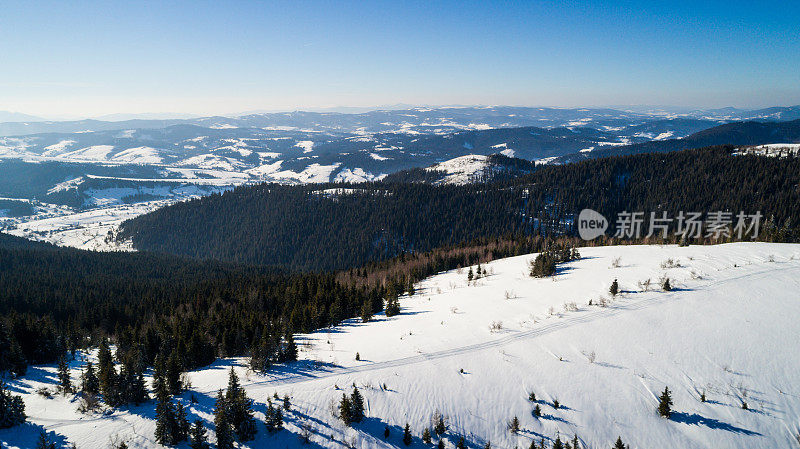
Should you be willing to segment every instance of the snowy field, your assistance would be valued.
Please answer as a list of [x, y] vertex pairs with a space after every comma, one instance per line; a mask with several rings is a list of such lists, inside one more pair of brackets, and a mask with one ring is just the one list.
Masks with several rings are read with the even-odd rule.
[[[266, 376], [246, 371], [246, 359], [219, 359], [214, 365], [190, 373], [192, 388], [179, 398], [188, 407], [190, 420], [204, 419], [213, 441], [212, 396], [227, 383], [227, 369], [234, 365], [255, 405], [258, 419], [263, 419], [267, 397], [290, 395], [293, 408], [285, 414], [286, 430], [270, 436], [260, 424], [256, 440], [239, 447], [303, 447], [299, 434], [310, 431], [311, 447], [402, 447], [402, 427], [409, 422], [415, 436], [412, 447], [423, 447], [419, 436], [437, 410], [448, 417], [447, 448], [463, 435], [471, 448], [482, 447], [489, 440], [494, 448], [528, 447], [532, 439], [578, 436], [587, 448], [609, 448], [619, 435], [632, 448], [795, 448], [800, 430], [800, 361], [797, 356], [800, 331], [800, 244], [738, 243], [714, 246], [624, 246], [581, 249], [582, 259], [561, 266], [555, 278], [535, 279], [526, 275], [530, 255], [499, 260], [485, 265], [488, 275], [468, 285], [466, 269], [439, 274], [418, 284], [415, 296], [401, 298], [402, 314], [389, 318], [380, 315], [367, 324], [354, 319], [337, 327], [297, 337], [301, 361], [275, 368]], [[13, 449], [31, 447], [43, 428], [59, 442], [76, 443], [78, 448], [106, 448], [111, 441], [126, 441], [130, 448], [160, 447], [154, 443], [154, 402], [87, 417], [78, 413], [75, 398], [59, 396], [48, 399], [35, 394], [36, 388], [55, 385], [56, 366], [31, 367], [26, 377], [9, 382], [12, 392], [24, 394], [30, 424], [0, 432], [0, 440]], [[365, 398], [367, 419], [349, 429], [330, 413], [334, 403], [356, 383]], [[673, 391], [674, 413], [669, 421], [656, 415], [657, 395], [667, 386]], [[521, 432], [513, 435], [506, 425], [516, 415], [521, 423]], [[660, 277], [669, 277], [673, 290], [665, 293], [658, 286]], [[615, 278], [623, 292], [611, 299], [608, 289]], [[73, 382], [78, 381], [80, 361], [73, 362]], [[649, 278], [653, 282], [647, 292], [639, 284]], [[537, 404], [542, 411], [540, 418], [531, 413]], [[536, 393], [537, 403], [527, 400], [530, 392]], [[391, 428], [388, 440], [383, 437], [384, 426]], [[704, 391], [708, 401], [698, 399]]]

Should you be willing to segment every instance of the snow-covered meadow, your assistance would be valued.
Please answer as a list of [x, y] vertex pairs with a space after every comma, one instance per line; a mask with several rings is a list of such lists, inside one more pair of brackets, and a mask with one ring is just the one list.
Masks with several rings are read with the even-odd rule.
[[[620, 436], [633, 448], [762, 448], [795, 447], [800, 429], [800, 361], [797, 356], [800, 331], [800, 244], [737, 243], [713, 246], [627, 246], [582, 248], [580, 260], [561, 265], [555, 278], [529, 278], [526, 267], [533, 254], [499, 260], [483, 265], [487, 275], [467, 285], [467, 269], [442, 273], [417, 284], [415, 296], [401, 298], [402, 314], [389, 318], [379, 315], [366, 324], [354, 319], [332, 328], [297, 337], [301, 360], [262, 375], [247, 371], [245, 359], [225, 359], [189, 374], [192, 388], [180, 397], [192, 419], [204, 419], [213, 439], [213, 395], [227, 383], [227, 369], [236, 368], [261, 420], [269, 397], [290, 395], [292, 407], [285, 415], [286, 429], [270, 436], [261, 424], [256, 440], [240, 447], [302, 447], [301, 434], [310, 434], [310, 447], [402, 447], [402, 427], [409, 423], [415, 436], [412, 447], [423, 447], [419, 436], [437, 410], [448, 418], [447, 448], [463, 435], [470, 447], [482, 447], [489, 440], [494, 448], [528, 447], [532, 439], [572, 438], [575, 433], [587, 448], [607, 448]], [[34, 393], [39, 387], [55, 385], [55, 366], [37, 366], [21, 379], [9, 381], [11, 392], [24, 394], [30, 424], [0, 432], [0, 439], [10, 448], [30, 447], [44, 428], [59, 442], [75, 442], [78, 448], [106, 447], [113, 441], [126, 441], [129, 447], [159, 447], [154, 441], [154, 402], [88, 417], [78, 413], [75, 398], [57, 396], [46, 398]], [[365, 398], [367, 419], [349, 429], [332, 415], [337, 401], [356, 384]], [[667, 385], [673, 392], [674, 412], [670, 420], [656, 414], [657, 396]], [[522, 424], [520, 433], [511, 433], [506, 425], [516, 415]], [[612, 299], [608, 287], [617, 278], [622, 293]], [[662, 291], [658, 280], [669, 277], [673, 291]], [[73, 364], [73, 381], [78, 381], [80, 360]], [[536, 404], [542, 411], [540, 418], [531, 413]], [[391, 435], [382, 436], [387, 424]]]

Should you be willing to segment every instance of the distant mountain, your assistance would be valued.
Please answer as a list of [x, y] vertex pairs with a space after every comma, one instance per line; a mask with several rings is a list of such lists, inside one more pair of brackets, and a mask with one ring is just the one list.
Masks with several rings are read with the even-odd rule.
[[35, 116], [22, 113], [6, 111], [0, 111], [0, 122], [12, 122], [35, 121], [44, 121], [44, 119], [40, 117]]
[[656, 153], [674, 151], [716, 145], [757, 145], [777, 143], [795, 143], [800, 142], [800, 119], [786, 122], [740, 122], [725, 124], [694, 133], [684, 138], [653, 141], [636, 144], [603, 149], [590, 152], [576, 153], [555, 159], [554, 163], [564, 163], [575, 162], [591, 158], [647, 153]]
[[515, 158], [499, 153], [486, 156], [477, 154], [462, 156], [438, 163], [428, 167], [404, 170], [388, 175], [382, 182], [389, 183], [408, 183], [449, 184], [460, 185], [478, 182], [486, 182], [504, 178], [512, 178], [533, 172], [536, 168], [536, 163], [523, 159]]

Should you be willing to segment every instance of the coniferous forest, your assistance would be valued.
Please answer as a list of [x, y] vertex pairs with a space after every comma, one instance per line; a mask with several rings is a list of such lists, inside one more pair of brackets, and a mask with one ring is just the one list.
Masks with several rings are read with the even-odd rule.
[[761, 212], [772, 236], [780, 232], [779, 240], [795, 240], [798, 235], [791, 230], [800, 222], [800, 190], [800, 161], [796, 158], [770, 158], [732, 155], [733, 147], [723, 146], [663, 154], [645, 154], [592, 160], [561, 166], [545, 166], [528, 175], [486, 183], [438, 186], [422, 183], [388, 183], [287, 186], [271, 184], [240, 187], [232, 191], [174, 205], [125, 222], [118, 238], [131, 238], [137, 249], [244, 263], [283, 266], [293, 270], [341, 270], [411, 252], [422, 252], [479, 238], [563, 234], [574, 234], [573, 221], [581, 209], [592, 208], [609, 218], [613, 234], [616, 214], [623, 211], [666, 212], [673, 218], [680, 211], [708, 212], [712, 211]]

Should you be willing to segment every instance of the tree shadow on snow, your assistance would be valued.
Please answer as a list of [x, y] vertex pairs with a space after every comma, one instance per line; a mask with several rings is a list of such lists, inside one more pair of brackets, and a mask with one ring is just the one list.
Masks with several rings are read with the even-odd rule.
[[704, 417], [698, 414], [694, 413], [673, 412], [670, 417], [670, 420], [681, 423], [692, 425], [704, 426], [712, 429], [723, 430], [739, 434], [759, 436], [762, 434], [739, 427], [711, 418]]
[[27, 422], [11, 428], [4, 429], [0, 429], [0, 448], [12, 447], [27, 448], [35, 448], [42, 432], [45, 431], [49, 441], [54, 443], [59, 448], [68, 446], [68, 441], [64, 436], [51, 431], [47, 431], [42, 425]]

